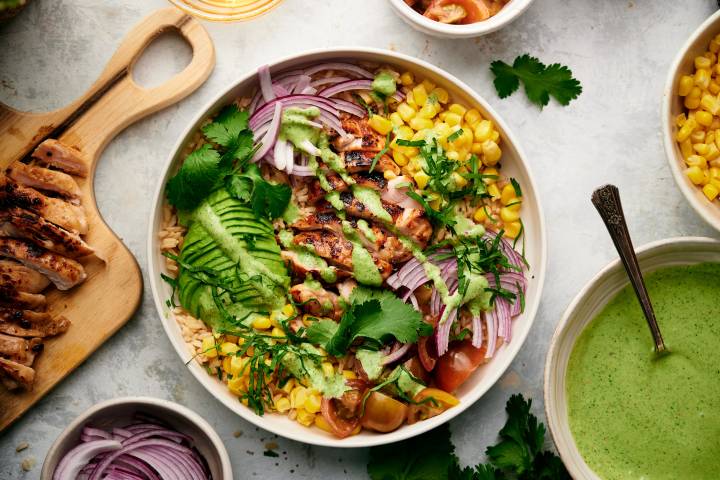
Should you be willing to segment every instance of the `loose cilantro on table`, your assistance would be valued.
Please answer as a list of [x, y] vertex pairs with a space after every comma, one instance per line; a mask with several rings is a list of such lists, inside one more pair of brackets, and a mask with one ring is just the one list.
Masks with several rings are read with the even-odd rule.
[[331, 355], [342, 356], [354, 341], [360, 338], [370, 345], [378, 346], [393, 338], [403, 343], [417, 342], [418, 336], [430, 334], [431, 328], [422, 319], [420, 313], [388, 291], [375, 290], [363, 287], [356, 287], [350, 298], [350, 303], [339, 323], [328, 320], [321, 320], [307, 327], [307, 337], [311, 342], [322, 346]]
[[571, 478], [560, 459], [551, 452], [542, 450], [545, 436], [545, 426], [530, 412], [531, 400], [526, 401], [522, 395], [512, 395], [506, 405], [508, 420], [500, 432], [501, 441], [497, 444], [487, 448], [486, 453], [490, 463], [462, 468], [454, 452], [449, 427], [445, 424], [423, 435], [405, 441], [371, 449], [367, 469], [369, 475], [372, 480], [567, 480]]
[[536, 58], [526, 54], [516, 58], [512, 66], [500, 60], [491, 63], [491, 71], [495, 76], [494, 85], [500, 98], [505, 98], [517, 91], [522, 81], [529, 100], [542, 108], [549, 103], [549, 97], [553, 96], [561, 105], [568, 105], [570, 101], [578, 97], [582, 91], [582, 87], [579, 81], [572, 77], [572, 73], [568, 67], [556, 63], [546, 66]]

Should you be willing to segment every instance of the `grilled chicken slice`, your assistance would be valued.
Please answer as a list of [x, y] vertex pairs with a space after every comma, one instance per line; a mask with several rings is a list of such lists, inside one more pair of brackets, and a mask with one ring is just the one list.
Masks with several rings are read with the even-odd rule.
[[364, 150], [377, 153], [385, 148], [386, 138], [370, 128], [367, 118], [359, 118], [347, 115], [341, 121], [341, 125], [348, 135], [344, 137], [340, 136], [333, 140], [333, 145], [337, 152], [343, 152], [355, 150]]
[[[432, 233], [432, 227], [426, 217], [424, 211], [418, 209], [406, 208], [383, 201], [382, 204], [384, 210], [388, 212], [392, 219], [393, 224], [401, 234], [411, 237], [418, 243], [421, 248], [425, 247]], [[382, 221], [375, 216], [373, 212], [353, 196], [351, 192], [346, 191], [340, 194], [340, 200], [344, 203], [345, 211], [349, 215], [373, 221]], [[332, 208], [329, 204], [319, 204], [319, 209], [328, 210]]]
[[5, 238], [0, 238], [0, 255], [14, 259], [46, 276], [59, 290], [67, 290], [84, 281], [87, 275], [82, 265], [76, 261], [46, 250], [24, 240]]
[[66, 317], [60, 316], [54, 317], [50, 314], [45, 312], [37, 312], [26, 310], [7, 308], [2, 308], [0, 311], [0, 333], [20, 337], [42, 337], [53, 336], [64, 332], [70, 327], [70, 322]]
[[[353, 264], [352, 253], [354, 248], [353, 244], [340, 235], [330, 231], [309, 231], [297, 234], [292, 241], [296, 244], [304, 246], [314, 249], [315, 253], [326, 260], [330, 263], [345, 269], [349, 271], [353, 271]], [[390, 263], [376, 256], [372, 256], [373, 261], [378, 269], [383, 280], [387, 278], [392, 272], [392, 267]]]
[[[356, 231], [361, 239], [364, 246], [377, 258], [393, 263], [398, 263], [406, 261], [412, 256], [412, 252], [408, 250], [396, 236], [372, 223], [368, 225], [372, 233], [373, 238], [369, 238], [363, 231], [358, 229], [356, 218], [347, 219]], [[342, 222], [334, 212], [322, 211], [298, 220], [291, 225], [291, 228], [302, 231], [312, 231], [323, 230], [335, 232], [337, 234], [342, 235]]]
[[19, 263], [9, 260], [0, 260], [0, 288], [12, 288], [21, 292], [34, 293], [41, 293], [50, 283], [49, 279], [40, 273]]
[[[341, 157], [345, 161], [346, 170], [351, 173], [359, 172], [363, 171], [368, 172], [377, 153], [375, 152], [363, 150], [354, 150], [341, 153]], [[400, 174], [400, 167], [388, 156], [383, 154], [377, 162], [373, 172], [383, 172], [390, 171], [397, 175]]]
[[30, 390], [33, 386], [35, 375], [35, 370], [27, 366], [2, 358], [0, 358], [0, 379], [5, 387], [10, 390], [14, 390], [20, 387]]
[[[374, 189], [379, 191], [384, 190], [387, 186], [387, 181], [381, 172], [374, 171], [373, 173], [365, 172], [356, 173], [350, 176], [355, 180], [357, 185]], [[321, 186], [319, 180], [314, 180], [308, 187], [308, 201], [313, 204], [324, 198], [327, 193]], [[335, 172], [329, 172], [326, 176], [332, 191], [337, 191], [342, 192], [348, 190], [350, 186]]]
[[[310, 274], [315, 278], [319, 280], [322, 279], [322, 271], [315, 265], [311, 265], [304, 263], [301, 257], [297, 252], [284, 250], [281, 251], [281, 255], [286, 264], [292, 269], [296, 277], [303, 278]], [[350, 272], [334, 266], [327, 267], [333, 272], [336, 278], [346, 278], [352, 274]]]
[[352, 279], [348, 279], [344, 281], [337, 284], [338, 291], [341, 298], [349, 303], [352, 292], [357, 286], [357, 282]]
[[53, 192], [68, 199], [71, 203], [78, 204], [80, 203], [81, 192], [78, 185], [72, 177], [65, 173], [41, 167], [29, 165], [17, 161], [8, 168], [7, 175], [19, 184], [39, 190]]
[[42, 339], [38, 338], [27, 339], [3, 334], [0, 334], [0, 357], [13, 361], [22, 365], [31, 366], [37, 353], [41, 352], [43, 348]]
[[0, 181], [0, 208], [18, 207], [32, 211], [43, 217], [48, 221], [75, 233], [84, 234], [88, 232], [88, 225], [86, 215], [82, 206], [74, 205], [59, 199], [46, 196], [32, 188], [21, 186], [4, 176]]
[[93, 254], [94, 250], [81, 239], [79, 235], [47, 221], [33, 212], [15, 207], [0, 211], [0, 236], [7, 237], [16, 237], [28, 239], [46, 249], [71, 258], [76, 258]]
[[32, 155], [38, 162], [58, 169], [64, 172], [82, 177], [87, 177], [88, 173], [88, 162], [83, 156], [80, 151], [75, 148], [65, 145], [57, 140], [49, 139], [42, 142], [35, 150]]
[[24, 292], [21, 292], [12, 287], [0, 287], [0, 308], [8, 307], [35, 310], [41, 310], [45, 308], [46, 304], [46, 299], [44, 295]]
[[342, 309], [338, 301], [338, 297], [335, 293], [328, 291], [323, 288], [312, 288], [305, 283], [292, 286], [289, 291], [296, 302], [300, 303], [303, 311], [309, 315], [330, 317], [338, 321], [342, 314]]

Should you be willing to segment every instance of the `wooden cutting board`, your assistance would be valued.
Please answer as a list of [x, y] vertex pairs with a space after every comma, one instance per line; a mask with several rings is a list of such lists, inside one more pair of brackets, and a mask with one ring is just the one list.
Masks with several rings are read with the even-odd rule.
[[[22, 113], [0, 103], [0, 167], [2, 172], [12, 162], [25, 157], [46, 138], [55, 138], [68, 145], [79, 149], [90, 162], [87, 179], [75, 177], [83, 193], [82, 203], [88, 214], [89, 232], [85, 237], [86, 241], [99, 252], [105, 261], [93, 257], [82, 261], [89, 276], [84, 283], [66, 293], [51, 288], [47, 294], [50, 312], [67, 316], [73, 323], [67, 332], [46, 341], [44, 350], [35, 361], [36, 377], [34, 388], [31, 392], [9, 392], [0, 385], [0, 432], [18, 418], [127, 322], [140, 305], [143, 288], [141, 271], [134, 257], [104, 221], [97, 207], [93, 188], [96, 165], [105, 146], [121, 131], [134, 122], [180, 100], [195, 90], [207, 79], [215, 64], [214, 43], [198, 21], [173, 7], [154, 12], [143, 20], [127, 35], [99, 78], [83, 96], [64, 108], [48, 113]], [[134, 64], [147, 46], [162, 33], [175, 30], [193, 47], [192, 61], [184, 70], [160, 86], [146, 89], [136, 84], [132, 77]], [[115, 366], [107, 365], [107, 372], [110, 376]], [[128, 195], [133, 195], [133, 186], [128, 183]]]

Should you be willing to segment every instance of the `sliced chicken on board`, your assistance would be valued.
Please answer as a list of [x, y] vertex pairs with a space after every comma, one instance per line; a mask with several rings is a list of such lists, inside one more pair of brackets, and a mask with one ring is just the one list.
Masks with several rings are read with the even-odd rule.
[[79, 187], [73, 178], [69, 175], [65, 173], [37, 166], [28, 165], [18, 161], [10, 166], [7, 171], [7, 175], [19, 184], [39, 190], [53, 192], [67, 199], [72, 203], [76, 205], [80, 203], [81, 192]]
[[14, 237], [25, 238], [46, 249], [71, 258], [77, 258], [93, 254], [94, 250], [82, 240], [80, 236], [48, 221], [31, 211], [16, 207], [0, 211], [0, 237]]
[[75, 233], [84, 234], [88, 232], [88, 224], [85, 211], [82, 206], [74, 205], [60, 199], [46, 196], [34, 189], [22, 186], [6, 177], [1, 177], [0, 182], [0, 208], [18, 207], [33, 211], [43, 217], [48, 221]]
[[20, 337], [42, 337], [53, 336], [64, 332], [70, 327], [70, 322], [65, 316], [53, 316], [46, 312], [37, 312], [26, 310], [4, 308], [0, 308], [0, 333]]
[[19, 291], [12, 287], [0, 287], [0, 308], [6, 307], [36, 310], [43, 310], [46, 305], [46, 299], [44, 295], [24, 292]]
[[30, 242], [22, 240], [7, 238], [0, 238], [0, 256], [8, 257], [14, 259], [46, 276], [59, 290], [67, 290], [84, 281], [87, 275], [82, 265], [76, 261], [41, 248]]
[[49, 139], [42, 142], [31, 155], [40, 163], [53, 167], [70, 174], [85, 177], [88, 175], [88, 161], [84, 158], [80, 151], [72, 147], [65, 145], [57, 140]]
[[15, 261], [9, 260], [0, 260], [0, 288], [5, 288], [9, 287], [22, 292], [33, 293], [40, 293], [51, 283], [49, 279], [40, 273]]
[[[342, 236], [330, 231], [310, 231], [308, 232], [302, 232], [294, 236], [293, 242], [297, 245], [304, 246], [313, 250], [316, 254], [330, 263], [345, 269], [349, 271], [353, 271], [353, 261], [352, 256], [354, 245]], [[392, 264], [375, 256], [370, 252], [373, 260], [383, 280], [387, 278], [392, 272]]]
[[0, 357], [0, 380], [7, 389], [12, 390], [22, 387], [28, 390], [32, 388], [35, 376], [35, 370], [31, 368], [15, 362]]
[[16, 362], [22, 365], [31, 366], [37, 353], [41, 352], [43, 349], [42, 339], [38, 338], [25, 339], [0, 333], [0, 357]]
[[339, 302], [336, 294], [321, 287], [314, 288], [304, 283], [292, 286], [289, 291], [296, 302], [300, 303], [303, 311], [310, 315], [328, 317], [339, 320], [342, 315], [342, 307]]

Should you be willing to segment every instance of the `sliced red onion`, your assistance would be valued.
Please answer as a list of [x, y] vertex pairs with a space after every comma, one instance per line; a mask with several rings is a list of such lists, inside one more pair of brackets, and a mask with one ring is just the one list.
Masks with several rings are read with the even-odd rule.
[[511, 311], [509, 302], [504, 298], [498, 296], [495, 300], [495, 307], [496, 315], [499, 325], [498, 331], [498, 336], [504, 339], [505, 343], [509, 343], [511, 339], [512, 335]]
[[[436, 348], [439, 356], [443, 355], [447, 352], [449, 345], [449, 340], [451, 329], [457, 315], [457, 310], [453, 309], [449, 314], [445, 321], [437, 326], [435, 333]], [[444, 312], [447, 307], [444, 304], [440, 313], [441, 318], [443, 316]]]
[[383, 358], [381, 362], [383, 366], [384, 365], [391, 364], [401, 359], [405, 355], [412, 345], [411, 343], [405, 343], [399, 348]]
[[312, 144], [309, 139], [305, 139], [301, 142], [299, 146], [301, 150], [313, 156], [320, 156], [321, 152], [319, 148]]
[[56, 468], [53, 476], [53, 480], [75, 480], [82, 469], [86, 465], [96, 456], [102, 453], [119, 451], [122, 447], [121, 442], [114, 440], [104, 439], [82, 443], [71, 450], [66, 454]]
[[411, 303], [416, 311], [421, 312], [420, 305], [419, 307], [419, 303], [414, 293], [410, 293], [409, 297], [408, 297], [411, 302]]
[[497, 318], [494, 310], [490, 310], [492, 311], [484, 312], [483, 315], [485, 320], [487, 333], [487, 347], [485, 357], [488, 359], [493, 357], [495, 352], [497, 340]]
[[482, 315], [475, 315], [472, 319], [472, 334], [473, 332], [471, 343], [476, 348], [480, 348], [482, 345]]
[[310, 76], [306, 75], [301, 75], [298, 79], [296, 84], [293, 90], [293, 93], [297, 93], [299, 94], [303, 92], [306, 88], [310, 87], [310, 83], [312, 79]]
[[293, 169], [292, 174], [296, 176], [301, 176], [305, 177], [314, 176], [315, 174], [315, 170], [307, 166], [299, 165], [294, 165]]
[[252, 160], [254, 162], [263, 157], [274, 147], [280, 130], [282, 115], [283, 104], [280, 102], [276, 102], [274, 108], [272, 120], [266, 133], [262, 138], [262, 144], [255, 153]]
[[287, 141], [278, 139], [275, 143], [273, 155], [274, 157], [274, 163], [275, 167], [279, 170], [284, 170], [286, 165], [287, 157], [287, 152], [288, 148], [292, 148]]
[[269, 70], [269, 66], [263, 65], [258, 69], [258, 73], [260, 88], [263, 97], [266, 102], [270, 102], [272, 100], [276, 98]]
[[341, 62], [331, 62], [317, 65], [304, 69], [304, 73], [311, 76], [319, 72], [331, 70], [352, 73], [361, 77], [372, 79], [374, 74], [354, 64]]
[[326, 77], [315, 80], [310, 83], [311, 86], [317, 88], [321, 86], [327, 85], [331, 85], [343, 82], [350, 80], [350, 77], [336, 76], [331, 77]]
[[358, 90], [372, 90], [372, 80], [355, 80], [351, 80], [333, 85], [318, 92], [318, 95], [324, 97], [328, 98], [342, 92]]

